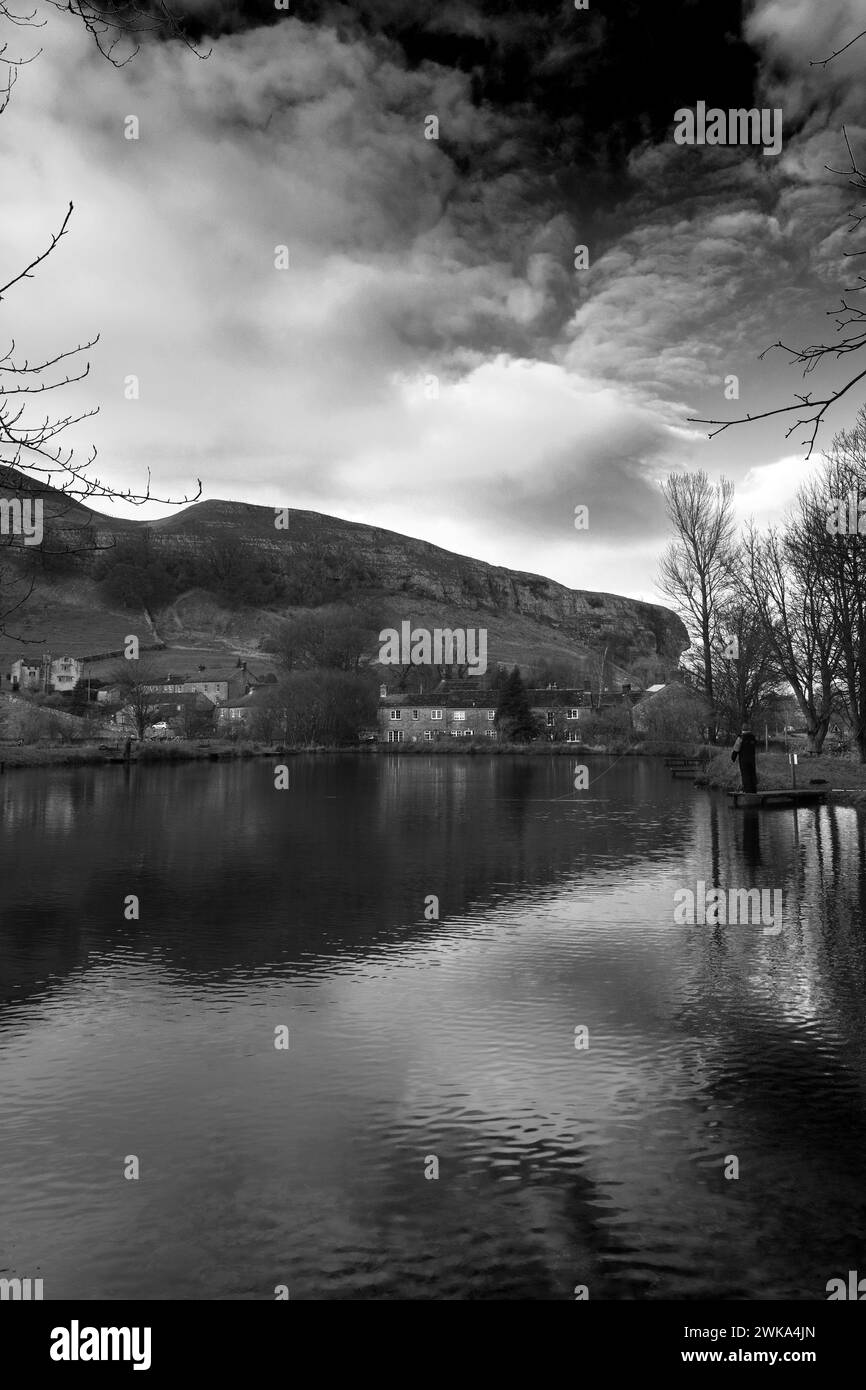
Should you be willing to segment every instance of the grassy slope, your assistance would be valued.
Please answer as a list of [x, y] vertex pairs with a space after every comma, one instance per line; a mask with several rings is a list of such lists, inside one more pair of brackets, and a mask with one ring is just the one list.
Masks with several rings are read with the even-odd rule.
[[[825, 780], [832, 788], [866, 790], [866, 765], [861, 764], [852, 755], [805, 757], [801, 754], [796, 770], [797, 785], [806, 788], [813, 779]], [[757, 757], [758, 790], [783, 789], [791, 786], [791, 768], [784, 753], [775, 752], [762, 753], [759, 749]], [[727, 790], [740, 790], [742, 785], [738, 765], [731, 761], [731, 749], [727, 748], [717, 752], [708, 765], [707, 772], [711, 785]]]
[[[286, 609], [280, 614], [251, 610], [226, 611], [212, 601], [205, 602], [198, 596], [179, 601], [157, 618], [157, 636], [143, 614], [105, 606], [96, 584], [82, 578], [51, 585], [40, 585], [22, 609], [7, 622], [13, 637], [0, 634], [0, 671], [5, 672], [19, 655], [49, 651], [54, 655], [88, 655], [122, 648], [126, 634], [136, 634], [144, 647], [163, 639], [168, 650], [148, 656], [148, 662], [192, 675], [199, 663], [211, 668], [232, 667], [241, 656], [258, 675], [277, 668], [275, 660], [260, 652], [259, 643], [281, 618], [300, 610]], [[410, 596], [381, 595], [382, 626], [397, 625], [404, 619], [423, 627], [487, 629], [489, 668], [498, 661], [526, 666], [544, 660], [573, 663], [594, 672], [594, 660], [588, 648], [567, 633], [523, 613], [498, 614]], [[116, 664], [116, 659], [91, 667], [91, 675], [105, 677]], [[625, 680], [627, 672], [611, 664], [609, 675], [613, 681]]]

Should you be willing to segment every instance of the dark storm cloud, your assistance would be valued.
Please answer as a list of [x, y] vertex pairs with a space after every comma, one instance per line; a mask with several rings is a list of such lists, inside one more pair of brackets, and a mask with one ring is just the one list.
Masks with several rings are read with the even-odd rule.
[[[745, 48], [736, 6], [640, 4], [536, 7], [493, 5], [310, 5], [293, 0], [291, 11], [204, 5], [197, 14], [211, 58], [199, 63], [178, 44], [149, 44], [119, 73], [101, 64], [70, 21], [52, 22], [35, 84], [21, 86], [4, 122], [17, 215], [0, 226], [0, 256], [14, 265], [43, 240], [59, 198], [76, 197], [74, 236], [28, 289], [23, 327], [77, 341], [85, 324], [103, 333], [80, 406], [102, 405], [93, 433], [112, 476], [134, 483], [151, 466], [167, 492], [201, 474], [207, 495], [332, 511], [575, 584], [650, 594], [663, 528], [657, 482], [673, 469], [696, 464], [747, 476], [744, 493], [759, 513], [786, 499], [778, 453], [745, 455], [742, 434], [709, 444], [684, 421], [698, 403], [719, 406], [724, 372], [742, 372], [744, 398], [761, 399], [765, 369], [755, 364], [773, 318], [813, 310], [842, 264], [830, 175], [838, 114], [855, 130], [863, 79], [855, 66], [824, 87], [807, 67], [809, 8], [799, 0], [764, 0], [748, 9]], [[670, 138], [677, 106], [766, 104], [769, 96], [796, 120], [778, 160], [751, 150], [679, 148]], [[833, 21], [821, 19], [821, 43], [833, 48], [851, 20], [846, 0], [832, 0]], [[121, 391], [126, 372], [141, 374], [141, 398], [132, 406]], [[575, 535], [573, 506], [590, 506], [591, 531]], [[141, 141], [122, 138], [126, 113], [141, 117]], [[291, 246], [291, 271], [275, 272], [274, 247]], [[590, 270], [574, 270], [577, 243], [590, 246]], [[429, 113], [439, 117], [440, 139], [423, 138]]]
[[[675, 109], [700, 99], [727, 107], [752, 104], [759, 58], [743, 37], [743, 6], [736, 0], [718, 0], [710, 5], [681, 0], [649, 5], [645, 0], [622, 0], [581, 11], [571, 1], [506, 3], [501, 0], [422, 6], [399, 0], [364, 0], [348, 6], [328, 0], [291, 0], [290, 15], [307, 25], [334, 28], [344, 41], [386, 39], [401, 53], [409, 71], [430, 64], [468, 75], [473, 106], [507, 114], [519, 135], [511, 142], [510, 163], [525, 177], [532, 172], [556, 182], [556, 197], [575, 200], [582, 189], [585, 204], [600, 202], [623, 177], [630, 152], [645, 141], [661, 141], [671, 129]], [[188, 0], [183, 20], [197, 37], [279, 25], [286, 15], [267, 0]], [[488, 167], [488, 153], [450, 132], [443, 137], [462, 175]]]
[[[396, 252], [425, 235], [430, 255], [497, 275], [507, 270], [524, 284], [505, 299], [483, 295], [458, 318], [435, 311], [435, 298], [420, 290], [415, 305], [401, 307], [399, 335], [408, 352], [473, 348], [549, 358], [587, 287], [574, 275], [574, 246], [586, 243], [596, 259], [632, 226], [641, 209], [628, 207], [630, 197], [665, 198], [664, 186], [651, 190], [633, 178], [632, 156], [669, 137], [675, 109], [701, 99], [726, 105], [751, 105], [759, 59], [742, 37], [742, 5], [731, 0], [705, 7], [686, 0], [658, 5], [632, 0], [578, 11], [571, 0], [552, 5], [491, 0], [421, 7], [392, 0], [363, 0], [350, 6], [327, 0], [291, 0], [290, 17], [310, 29], [332, 30], [349, 50], [376, 54], [382, 66], [368, 75], [383, 97], [383, 72], [455, 74], [454, 106], [441, 82], [432, 111], [441, 119], [433, 188], [428, 170], [407, 166], [391, 189], [386, 181], [373, 223], [366, 202], [345, 235], [355, 253], [370, 241]], [[281, 25], [287, 18], [270, 0], [194, 0], [183, 17], [196, 35], [243, 33]], [[289, 139], [303, 133], [292, 117], [307, 94], [276, 74], [269, 121]], [[397, 83], [391, 101], [406, 120], [419, 90]], [[709, 201], [725, 194], [709, 177], [703, 195]], [[222, 117], [227, 124], [246, 118], [228, 104]], [[363, 106], [353, 112], [356, 122], [370, 119]], [[377, 142], [376, 123], [367, 126], [370, 143]], [[415, 167], [423, 161], [424, 149], [412, 152]]]
[[[579, 163], [595, 160], [602, 149], [615, 161], [641, 140], [661, 138], [670, 126], [674, 107], [694, 103], [698, 93], [711, 104], [749, 105], [753, 90], [758, 58], [743, 37], [743, 6], [736, 0], [717, 0], [711, 6], [683, 0], [651, 5], [642, 0], [619, 0], [578, 12], [570, 0], [553, 3], [504, 3], [500, 0], [421, 6], [398, 0], [362, 0], [348, 7], [328, 0], [292, 0], [290, 14], [308, 24], [335, 26], [343, 35], [383, 35], [398, 44], [411, 68], [428, 61], [471, 74], [474, 100], [498, 107], [523, 107], [539, 120], [538, 142], [546, 143], [557, 159], [569, 154]], [[236, 31], [281, 23], [271, 0], [204, 0], [185, 6], [185, 19], [198, 34]]]

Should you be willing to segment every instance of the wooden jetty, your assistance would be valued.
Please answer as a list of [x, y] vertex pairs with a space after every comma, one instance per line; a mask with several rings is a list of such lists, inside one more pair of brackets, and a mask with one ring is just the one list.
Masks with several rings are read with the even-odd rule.
[[682, 779], [694, 780], [699, 774], [699, 766], [697, 763], [694, 767], [682, 768], [675, 768], [671, 769], [673, 779], [684, 780]]
[[816, 785], [763, 790], [752, 793], [734, 790], [727, 793], [733, 800], [732, 804], [736, 808], [763, 807], [778, 807], [816, 804], [824, 801], [830, 786], [829, 782]]

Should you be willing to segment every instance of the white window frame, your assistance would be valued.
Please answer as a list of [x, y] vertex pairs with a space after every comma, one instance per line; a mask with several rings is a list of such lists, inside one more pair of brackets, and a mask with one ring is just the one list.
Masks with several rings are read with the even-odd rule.
[[443, 710], [440, 708], [434, 708], [430, 710], [430, 717], [431, 721], [441, 721], [443, 718]]
[[402, 730], [389, 730], [387, 741], [390, 743], [403, 743], [403, 731]]
[[389, 712], [389, 717], [391, 721], [399, 721], [402, 717], [402, 709], [398, 708], [391, 708]]
[[495, 720], [496, 713], [495, 709], [488, 709], [487, 713], [487, 717], [489, 721]]
[[456, 722], [464, 722], [466, 719], [466, 710], [455, 710], [453, 713], [453, 717]]

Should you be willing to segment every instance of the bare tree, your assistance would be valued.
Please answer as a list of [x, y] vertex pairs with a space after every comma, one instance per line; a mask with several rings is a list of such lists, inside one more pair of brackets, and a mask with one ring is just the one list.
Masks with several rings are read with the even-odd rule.
[[866, 408], [862, 408], [853, 429], [837, 433], [825, 459], [821, 477], [801, 491], [800, 504], [802, 520], [796, 537], [801, 545], [810, 547], [815, 556], [815, 564], [826, 587], [838, 638], [839, 652], [838, 686], [858, 750], [860, 761], [866, 763], [866, 536], [857, 529], [840, 531], [831, 521], [838, 513], [838, 506], [851, 498], [866, 499]]
[[138, 659], [122, 661], [113, 669], [111, 680], [118, 690], [120, 709], [128, 713], [134, 725], [137, 736], [140, 740], [144, 739], [147, 728], [153, 723], [158, 712], [166, 704], [166, 693], [161, 687], [165, 680], [163, 669], [150, 662]]
[[[201, 482], [193, 496], [176, 499], [157, 497], [151, 492], [149, 471], [144, 490], [114, 488], [92, 473], [97, 451], [93, 449], [82, 459], [64, 440], [65, 433], [98, 411], [43, 413], [41, 398], [82, 380], [90, 373], [86, 354], [97, 345], [98, 335], [34, 361], [19, 352], [14, 335], [10, 335], [9, 346], [0, 350], [0, 492], [8, 500], [31, 504], [39, 486], [47, 488], [54, 524], [53, 536], [61, 535], [56, 522], [86, 499], [120, 500], [136, 505], [155, 500], [167, 505], [184, 505], [201, 495]], [[71, 14], [82, 23], [105, 58], [116, 67], [128, 62], [137, 50], [139, 36], [148, 32], [178, 38], [192, 48], [180, 25], [163, 0], [155, 0], [146, 7], [131, 3], [93, 3], [89, 0], [47, 0], [55, 9]], [[33, 8], [15, 9], [9, 0], [0, 0], [0, 35], [10, 34], [0, 45], [0, 113], [5, 110], [21, 69], [39, 58], [39, 50], [27, 54], [13, 45], [23, 37], [19, 31], [43, 27]], [[13, 529], [6, 529], [1, 539], [9, 550], [8, 563], [0, 573], [0, 632], [5, 632], [4, 621], [21, 609], [31, 594], [37, 578], [13, 552], [24, 543]], [[38, 271], [67, 234], [74, 207], [70, 201], [57, 231], [51, 234], [49, 242], [28, 263], [0, 277], [0, 304]], [[95, 530], [88, 530], [86, 517], [78, 516], [73, 540], [61, 539], [62, 554], [98, 549]]]
[[701, 665], [704, 691], [711, 705], [714, 699], [714, 661], [713, 642], [718, 631], [720, 610], [730, 592], [734, 560], [733, 483], [723, 478], [718, 485], [713, 485], [703, 470], [671, 476], [662, 486], [669, 517], [676, 536], [662, 557], [658, 582], [664, 593], [671, 599], [701, 651]]
[[269, 643], [269, 649], [276, 652], [288, 671], [319, 668], [358, 673], [376, 651], [379, 626], [378, 617], [368, 608], [339, 605], [303, 614], [280, 623]]
[[[826, 316], [835, 321], [836, 338], [797, 345], [778, 339], [758, 355], [761, 360], [770, 353], [780, 351], [788, 355], [788, 364], [801, 367], [804, 380], [821, 365], [844, 362], [841, 378], [823, 396], [815, 397], [811, 391], [792, 392], [793, 400], [781, 406], [726, 420], [690, 417], [690, 422], [711, 426], [709, 437], [713, 438], [732, 426], [779, 416], [787, 419], [786, 439], [802, 428], [805, 433], [798, 442], [806, 449], [806, 458], [811, 456], [821, 427], [834, 407], [851, 392], [866, 383], [866, 368], [860, 355], [866, 343], [866, 276], [858, 274], [853, 284], [843, 289], [838, 306], [826, 311]], [[843, 125], [842, 135], [848, 162], [847, 167], [837, 170], [826, 166], [831, 173], [845, 177], [857, 196], [849, 212], [848, 236], [855, 238], [852, 249], [845, 252], [846, 259], [854, 259], [866, 255], [866, 249], [861, 240], [866, 212], [866, 174], [852, 148], [847, 129]], [[813, 61], [812, 66], [824, 67], [866, 35], [865, 29], [825, 58]], [[855, 370], [850, 369], [853, 358], [858, 363]]]
[[595, 654], [595, 671], [598, 682], [598, 691], [596, 705], [598, 709], [602, 708], [604, 694], [608, 681], [609, 672], [608, 655], [608, 646], [604, 646], [603, 652]]
[[828, 584], [820, 563], [822, 545], [816, 549], [812, 535], [814, 518], [805, 494], [801, 494], [784, 534], [772, 526], [762, 537], [752, 525], [748, 528], [745, 543], [751, 592], [762, 622], [765, 639], [782, 674], [791, 687], [806, 727], [810, 752], [821, 752], [832, 714], [835, 680], [839, 664], [838, 625]]
[[[174, 11], [162, 0], [139, 4], [132, 0], [46, 0], [47, 4], [62, 14], [70, 14], [84, 26], [102, 56], [115, 67], [125, 66], [139, 50], [141, 37], [149, 35], [178, 40], [199, 58], [207, 58], [209, 54], [198, 51]], [[0, 0], [0, 26], [9, 36], [0, 46], [0, 62], [4, 75], [0, 83], [0, 115], [7, 105], [21, 69], [37, 60], [41, 50], [25, 52], [25, 37], [14, 31], [39, 30], [45, 27], [45, 20], [38, 18], [36, 9], [26, 0], [17, 5], [7, 0]]]
[[780, 679], [780, 671], [772, 647], [768, 644], [761, 614], [746, 583], [746, 576], [737, 564], [736, 570], [741, 580], [719, 605], [716, 614], [716, 639], [711, 645], [712, 654], [714, 699], [717, 710], [725, 716], [729, 725], [739, 725], [753, 717], [770, 695], [776, 692]]

